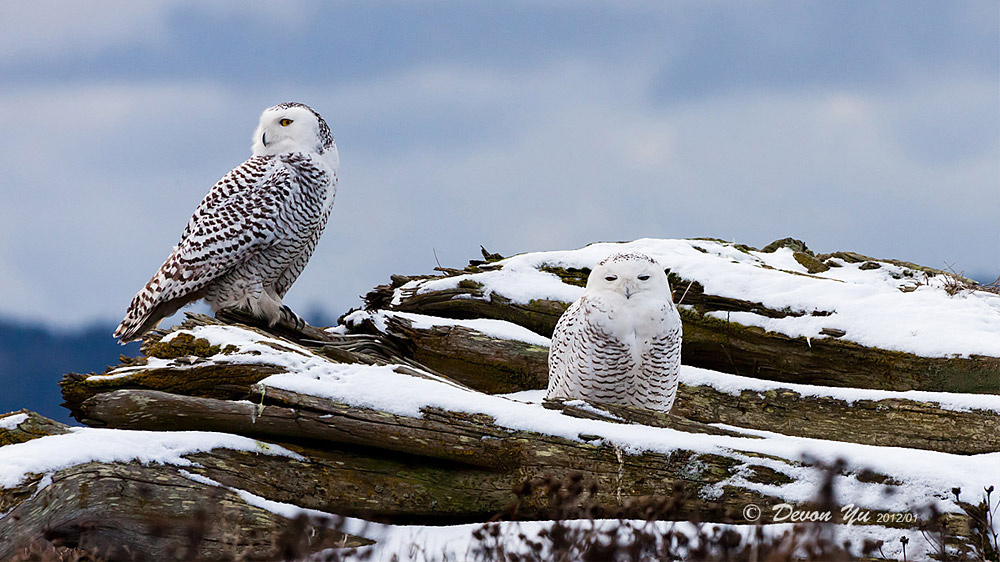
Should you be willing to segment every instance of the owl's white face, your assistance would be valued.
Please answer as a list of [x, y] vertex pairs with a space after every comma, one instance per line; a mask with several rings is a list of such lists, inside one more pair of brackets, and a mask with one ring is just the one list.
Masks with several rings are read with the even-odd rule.
[[658, 302], [671, 301], [669, 284], [663, 268], [653, 259], [643, 254], [633, 253], [619, 253], [602, 260], [592, 271], [588, 279], [586, 293], [600, 293], [606, 295], [616, 295], [630, 302], [653, 300]]
[[282, 104], [265, 110], [261, 115], [259, 125], [254, 134], [253, 156], [270, 155], [292, 152], [323, 152], [327, 137], [332, 143], [332, 137], [326, 124], [317, 114], [307, 107], [300, 105]]

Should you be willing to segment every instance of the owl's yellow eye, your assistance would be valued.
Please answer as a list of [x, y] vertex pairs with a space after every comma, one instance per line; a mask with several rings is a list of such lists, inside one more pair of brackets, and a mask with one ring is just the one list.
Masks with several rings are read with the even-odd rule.
[[290, 119], [284, 118], [279, 121], [279, 122], [281, 126], [286, 126], [290, 125], [293, 121]]

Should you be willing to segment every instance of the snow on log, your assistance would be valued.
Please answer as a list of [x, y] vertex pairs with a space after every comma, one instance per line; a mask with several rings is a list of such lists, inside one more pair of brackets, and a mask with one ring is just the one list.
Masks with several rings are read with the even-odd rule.
[[[878, 260], [848, 252], [815, 256], [800, 242], [788, 239], [761, 250], [715, 240], [645, 240], [626, 243], [602, 243], [571, 251], [526, 253], [491, 263], [475, 262], [464, 270], [446, 270], [442, 276], [393, 277], [391, 284], [378, 287], [366, 297], [368, 311], [391, 310], [452, 318], [491, 318], [509, 321], [547, 337], [564, 309], [581, 294], [589, 271], [597, 261], [616, 251], [639, 251], [654, 257], [667, 269], [684, 324], [683, 364], [745, 376], [793, 383], [893, 390], [1000, 393], [1000, 294], [971, 290], [975, 283], [941, 271], [894, 260]], [[826, 268], [808, 267], [815, 262]]]
[[[656, 499], [682, 498], [670, 512], [655, 511], [655, 517], [747, 525], [745, 507], [759, 507], [762, 523], [776, 522], [781, 504], [816, 510], [819, 489], [833, 485], [837, 507], [850, 505], [871, 515], [852, 525], [917, 535], [931, 503], [939, 511], [956, 558], [968, 557], [982, 536], [977, 493], [997, 483], [1000, 447], [1000, 298], [948, 273], [893, 260], [879, 260], [847, 252], [816, 254], [789, 238], [760, 250], [716, 240], [643, 240], [473, 262], [467, 268], [418, 277], [394, 276], [333, 328], [260, 327], [240, 314], [192, 315], [178, 327], [152, 332], [142, 345], [143, 355], [96, 375], [67, 374], [61, 383], [66, 408], [90, 428], [70, 428], [25, 411], [0, 417], [0, 559], [31, 538], [78, 547], [97, 546], [107, 560], [129, 559], [120, 544], [151, 559], [164, 549], [209, 560], [223, 556], [267, 559], [300, 513], [356, 516], [399, 524], [481, 522], [500, 514], [543, 520], [568, 514], [530, 483], [578, 482], [584, 493], [574, 499], [575, 516], [634, 516]], [[627, 407], [578, 401], [544, 402], [549, 335], [563, 309], [580, 295], [591, 266], [608, 254], [626, 249], [652, 254], [667, 270], [684, 322], [684, 364], [675, 409], [667, 415]], [[306, 551], [365, 542], [312, 520], [319, 541], [302, 546]]]

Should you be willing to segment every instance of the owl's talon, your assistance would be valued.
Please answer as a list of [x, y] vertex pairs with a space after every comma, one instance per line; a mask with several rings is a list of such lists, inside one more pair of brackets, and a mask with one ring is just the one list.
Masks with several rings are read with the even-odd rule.
[[301, 330], [307, 326], [307, 322], [293, 311], [286, 305], [282, 305], [281, 309], [282, 319], [283, 321], [297, 330]]

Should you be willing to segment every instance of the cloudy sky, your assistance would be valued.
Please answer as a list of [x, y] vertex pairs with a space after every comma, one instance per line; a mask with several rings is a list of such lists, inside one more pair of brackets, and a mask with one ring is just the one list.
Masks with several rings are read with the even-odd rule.
[[340, 2], [60, 1], [6, 2], [0, 28], [0, 316], [73, 326], [95, 321], [118, 322], [132, 296], [164, 260], [197, 203], [215, 180], [250, 155], [250, 138], [261, 109], [286, 100], [307, 102], [327, 118], [337, 138], [342, 164], [337, 202], [324, 238], [286, 302], [303, 311], [319, 305], [338, 315], [391, 273], [426, 273], [436, 265], [459, 266], [478, 255], [480, 243], [500, 254], [579, 247], [593, 241], [708, 236], [759, 246], [788, 235], [802, 239], [815, 251], [851, 250], [875, 256], [899, 258], [991, 279], [1000, 273], [1000, 14], [997, 1], [738, 1]]

